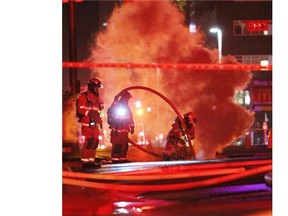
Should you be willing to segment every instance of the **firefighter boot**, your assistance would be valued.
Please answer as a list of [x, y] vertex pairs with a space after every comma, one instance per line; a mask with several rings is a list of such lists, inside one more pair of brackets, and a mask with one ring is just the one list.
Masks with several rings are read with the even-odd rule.
[[81, 171], [84, 172], [93, 172], [93, 170], [101, 168], [101, 165], [97, 163], [83, 163], [82, 166]]
[[163, 153], [163, 160], [166, 161], [171, 161], [171, 156], [167, 155], [168, 154]]
[[112, 149], [111, 158], [112, 163], [116, 163], [119, 162], [120, 158], [121, 145], [122, 144], [116, 143], [112, 145]]

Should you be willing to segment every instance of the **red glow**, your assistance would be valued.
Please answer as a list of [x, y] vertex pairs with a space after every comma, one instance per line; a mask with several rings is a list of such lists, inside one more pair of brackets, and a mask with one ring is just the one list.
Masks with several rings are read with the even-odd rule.
[[215, 64], [209, 63], [205, 64], [197, 63], [184, 63], [186, 64], [180, 63], [182, 64], [176, 63], [117, 63], [113, 62], [109, 63], [89, 62], [63, 62], [62, 65], [63, 68], [161, 68], [166, 69], [189, 70], [200, 70], [209, 71], [230, 70], [234, 71], [245, 70], [272, 70], [272, 65], [264, 66], [259, 65], [261, 64]]
[[[134, 191], [168, 191], [188, 189], [195, 188], [199, 188], [201, 187], [215, 185], [247, 177], [267, 172], [272, 170], [272, 166], [270, 163], [269, 165], [265, 165], [247, 170], [242, 172], [238, 172], [218, 177], [212, 177], [208, 179], [191, 181], [186, 182], [181, 184], [177, 183], [164, 184], [158, 185], [144, 184], [140, 185], [120, 184], [106, 183], [98, 182], [94, 182], [83, 180], [79, 180], [76, 178], [68, 178], [62, 177], [62, 183], [68, 185], [81, 186], [101, 189], [115, 191], [125, 191], [129, 192]], [[121, 181], [121, 176], [117, 178]]]
[[248, 21], [247, 22], [247, 31], [263, 31], [268, 30], [268, 21], [264, 20], [250, 20]]
[[[84, 0], [74, 0], [75, 3], [80, 3], [80, 2], [84, 2]], [[71, 0], [62, 0], [62, 3], [68, 3], [69, 1], [71, 1]], [[73, 1], [73, 0], [72, 0]]]
[[[251, 70], [259, 70], [264, 69], [259, 65], [247, 65], [239, 64], [234, 56], [222, 56], [222, 64], [212, 64], [217, 62], [218, 54], [217, 50], [209, 50], [205, 44], [206, 35], [199, 30], [195, 33], [190, 34], [188, 27], [184, 25], [184, 16], [171, 0], [151, 1], [136, 0], [131, 3], [117, 5], [108, 21], [105, 30], [95, 35], [95, 43], [91, 47], [91, 53], [88, 59], [80, 63], [63, 63], [63, 67], [90, 67], [94, 75], [99, 76], [105, 87], [102, 94], [104, 102], [108, 107], [112, 102], [115, 95], [121, 90], [130, 86], [146, 86], [155, 90], [166, 96], [177, 108], [181, 114], [191, 111], [195, 113], [197, 119], [195, 145], [196, 158], [210, 158], [215, 156], [215, 152], [229, 144], [235, 139], [243, 135], [250, 127], [254, 120], [254, 113], [234, 103], [233, 99], [235, 91], [245, 89], [252, 77]], [[148, 104], [156, 111], [146, 116], [145, 123], [145, 133], [153, 137], [159, 134], [167, 134], [175, 117], [170, 107], [163, 103], [152, 95], [145, 92], [133, 92], [133, 98], [140, 98], [143, 103]]]

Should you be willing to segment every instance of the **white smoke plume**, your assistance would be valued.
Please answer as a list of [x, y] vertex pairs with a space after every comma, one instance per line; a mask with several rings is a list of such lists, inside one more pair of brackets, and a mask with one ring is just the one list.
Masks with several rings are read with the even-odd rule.
[[[191, 111], [195, 113], [197, 119], [195, 145], [196, 153], [201, 151], [201, 158], [211, 158], [215, 156], [215, 152], [227, 145], [240, 136], [250, 127], [254, 119], [255, 114], [234, 103], [233, 99], [235, 91], [245, 88], [253, 75], [250, 71], [205, 71], [165, 69], [117, 68], [95, 68], [94, 75], [100, 78], [104, 84], [103, 95], [106, 110], [110, 105], [115, 95], [125, 88], [138, 85], [146, 86], [162, 93], [176, 106], [180, 113], [185, 113]], [[130, 1], [115, 8], [109, 20], [107, 28], [96, 36], [94, 45], [91, 49], [91, 55], [89, 61], [98, 62], [167, 63], [215, 63], [217, 59], [217, 50], [209, 50], [205, 45], [205, 34], [200, 31], [194, 34], [190, 33], [188, 27], [184, 25], [184, 16], [174, 4], [168, 0], [161, 1]], [[131, 108], [137, 99], [141, 100], [144, 106], [150, 106], [152, 110], [150, 114], [146, 113], [144, 117], [145, 132], [151, 138], [160, 133], [167, 134], [176, 115], [170, 107], [157, 97], [148, 92], [134, 90], [130, 93], [134, 96], [130, 102]], [[223, 56], [222, 63], [237, 63], [236, 59], [232, 56]], [[138, 117], [134, 115], [136, 122]]]

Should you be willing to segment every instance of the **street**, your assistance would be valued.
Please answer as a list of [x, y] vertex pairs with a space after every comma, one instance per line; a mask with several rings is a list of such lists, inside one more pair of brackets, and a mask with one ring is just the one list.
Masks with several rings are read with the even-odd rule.
[[[122, 164], [103, 164], [101, 168], [97, 170], [93, 170], [86, 173], [80, 172], [70, 172], [73, 167], [80, 167], [79, 162], [75, 158], [71, 160], [63, 161], [63, 215], [161, 215], [203, 215], [256, 215], [267, 216], [272, 215], [272, 186], [267, 183], [264, 178], [271, 166], [272, 161], [270, 157], [258, 158], [216, 159], [201, 161], [179, 161], [161, 162], [160, 159], [141, 151], [133, 146], [130, 146], [128, 153], [128, 159], [133, 162]], [[97, 154], [97, 159], [102, 158], [109, 157], [109, 150], [101, 151]]]

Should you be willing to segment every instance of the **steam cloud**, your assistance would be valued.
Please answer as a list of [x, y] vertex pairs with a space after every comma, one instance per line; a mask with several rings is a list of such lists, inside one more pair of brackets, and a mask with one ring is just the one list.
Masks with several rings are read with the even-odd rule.
[[[142, 69], [138, 68], [116, 69], [99, 68], [94, 70], [94, 75], [99, 77], [104, 85], [102, 96], [107, 110], [112, 102], [115, 95], [125, 88], [138, 85], [146, 86], [152, 88], [166, 96], [177, 108], [183, 114], [190, 111], [195, 113], [197, 120], [196, 128], [195, 149], [198, 158], [213, 158], [216, 152], [243, 134], [251, 125], [254, 119], [254, 113], [243, 108], [233, 102], [234, 91], [245, 88], [252, 76], [251, 71], [200, 71], [167, 69]], [[91, 55], [89, 61], [100, 62], [167, 63], [215, 63], [217, 59], [217, 50], [209, 50], [205, 45], [205, 34], [200, 31], [192, 34], [184, 23], [184, 16], [173, 3], [168, 0], [161, 1], [136, 1], [128, 2], [119, 7], [115, 8], [109, 20], [106, 30], [96, 36], [94, 45], [91, 49]], [[141, 100], [144, 106], [152, 107], [152, 112], [143, 116], [145, 131], [150, 138], [160, 133], [167, 134], [176, 116], [172, 109], [161, 100], [148, 92], [134, 90], [130, 92], [133, 96], [130, 102], [131, 108], [135, 100]], [[222, 63], [237, 63], [236, 59], [232, 56], [223, 56]], [[133, 115], [137, 128], [144, 126], [139, 123], [139, 117]]]

